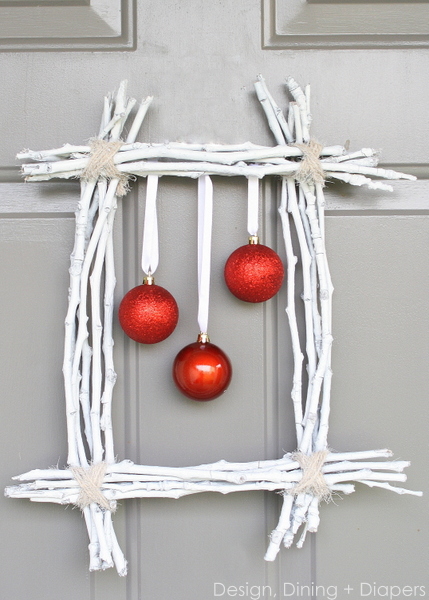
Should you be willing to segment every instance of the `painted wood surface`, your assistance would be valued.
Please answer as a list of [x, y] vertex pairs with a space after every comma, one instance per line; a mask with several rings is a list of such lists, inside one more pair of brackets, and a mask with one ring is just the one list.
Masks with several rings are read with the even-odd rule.
[[[14, 154], [24, 148], [49, 148], [65, 143], [84, 143], [97, 132], [102, 96], [127, 77], [133, 97], [156, 96], [139, 140], [154, 142], [169, 140], [208, 142], [274, 144], [253, 91], [253, 80], [261, 71], [280, 105], [287, 103], [283, 77], [290, 75], [313, 86], [313, 132], [323, 143], [382, 148], [382, 163], [427, 172], [428, 144], [426, 50], [417, 48], [294, 50], [262, 48], [263, 8], [258, 0], [203, 1], [143, 0], [131, 16], [136, 51], [88, 52], [67, 38], [68, 50], [55, 53], [56, 43], [47, 39], [45, 48], [0, 54], [3, 106], [0, 154], [1, 327], [2, 437], [8, 458], [2, 462], [1, 484], [10, 485], [10, 476], [38, 466], [63, 465], [67, 454], [61, 369], [64, 317], [67, 303], [68, 267], [73, 238], [73, 212], [78, 193], [78, 183], [19, 184]], [[226, 586], [242, 586], [249, 599], [252, 585], [283, 598], [292, 588], [283, 584], [337, 586], [338, 597], [361, 598], [360, 583], [424, 587], [429, 594], [427, 500], [367, 489], [323, 508], [323, 527], [307, 548], [283, 551], [275, 564], [263, 562], [268, 534], [277, 521], [280, 499], [257, 492], [224, 497], [203, 495], [175, 500], [133, 501], [118, 510], [114, 522], [131, 564], [127, 582], [111, 572], [88, 575], [85, 526], [78, 511], [1, 498], [1, 538], [7, 541], [2, 554], [0, 592], [7, 599], [64, 600], [211, 599]], [[117, 380], [113, 418], [118, 457], [148, 464], [187, 465], [221, 459], [245, 461], [275, 457], [294, 449], [292, 411], [289, 403], [291, 363], [284, 293], [264, 307], [244, 305], [229, 296], [220, 274], [227, 256], [246, 239], [246, 181], [214, 177], [215, 197], [211, 315], [212, 340], [229, 352], [235, 366], [234, 379], [227, 396], [203, 407], [181, 397], [172, 386], [169, 367], [177, 351], [196, 336], [196, 182], [165, 178], [159, 190], [161, 260], [158, 278], [166, 283], [182, 308], [178, 330], [156, 350], [129, 343], [115, 325]], [[427, 452], [428, 280], [426, 252], [428, 241], [428, 182], [395, 182], [392, 194], [328, 185], [328, 248], [334, 286], [334, 366], [331, 444], [336, 451], [389, 446], [398, 458], [412, 459], [407, 487], [427, 491]], [[145, 183], [137, 183], [119, 207], [115, 236], [118, 279], [116, 301], [140, 280], [139, 266]], [[264, 186], [263, 225], [265, 242], [279, 248], [274, 183]], [[26, 50], [28, 39], [23, 39], [15, 50]]]

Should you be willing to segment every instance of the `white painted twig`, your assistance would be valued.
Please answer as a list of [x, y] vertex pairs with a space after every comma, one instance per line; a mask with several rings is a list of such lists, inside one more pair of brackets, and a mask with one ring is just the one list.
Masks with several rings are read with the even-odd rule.
[[[288, 454], [286, 459], [281, 459], [251, 463], [230, 463], [226, 461], [220, 461], [212, 465], [203, 465], [188, 467], [167, 467], [147, 465], [138, 465], [128, 461], [106, 465], [105, 483], [135, 481], [141, 482], [148, 481], [164, 481], [168, 480], [177, 481], [225, 481], [239, 485], [251, 481], [271, 481], [281, 483], [300, 480], [301, 474], [301, 469], [298, 462], [293, 459], [294, 454]], [[375, 471], [379, 470], [401, 472], [410, 465], [408, 461], [362, 460], [368, 458], [384, 458], [389, 453], [381, 451], [368, 452], [328, 454], [322, 469], [324, 473], [348, 474], [354, 471]], [[15, 477], [15, 480], [28, 482], [13, 489], [51, 489], [65, 487], [72, 487], [77, 485], [71, 470], [65, 469], [50, 469], [42, 470], [38, 469]]]
[[[309, 188], [307, 184], [301, 184], [306, 201], [312, 239], [315, 251], [317, 269], [319, 285], [319, 299], [321, 310], [322, 338], [322, 345], [317, 368], [314, 376], [311, 397], [309, 401], [308, 422], [305, 426], [305, 430], [302, 441], [303, 447], [299, 447], [303, 451], [308, 452], [309, 446], [305, 447], [305, 438], [310, 444], [310, 436], [313, 432], [317, 417], [317, 409], [319, 405], [319, 399], [320, 387], [323, 383], [326, 374], [330, 369], [330, 356], [332, 341], [331, 323], [333, 286], [330, 277], [327, 261], [326, 250], [322, 234], [316, 209], [316, 198]], [[329, 396], [325, 396], [326, 403], [329, 403]]]
[[[317, 347], [321, 352], [321, 328], [317, 305], [317, 269], [315, 253], [311, 235], [311, 230], [305, 204], [305, 199], [301, 186], [298, 190], [298, 198], [296, 191], [296, 182], [289, 178], [290, 200], [290, 209], [293, 219], [301, 251], [303, 287], [302, 297], [304, 304], [305, 332], [305, 343], [307, 362], [306, 366], [308, 379], [307, 394], [305, 395], [304, 426], [308, 416], [309, 402], [312, 393], [313, 381], [317, 363]], [[315, 335], [316, 331], [320, 335]]]
[[[89, 277], [89, 282], [91, 293], [91, 334], [92, 352], [93, 356], [92, 361], [91, 394], [91, 429], [93, 432], [93, 444], [92, 461], [96, 463], [103, 460], [104, 451], [102, 447], [101, 436], [100, 419], [102, 384], [102, 358], [101, 345], [103, 329], [102, 321], [100, 291], [102, 274], [108, 235], [108, 230], [104, 226], [99, 240], [95, 254], [95, 258], [91, 274]], [[100, 196], [99, 211], [103, 212], [107, 189], [106, 182], [98, 184]]]
[[112, 211], [107, 220], [108, 234], [105, 258], [105, 280], [104, 303], [104, 319], [102, 347], [104, 359], [104, 386], [101, 401], [102, 405], [101, 424], [101, 428], [104, 433], [105, 447], [105, 463], [110, 464], [115, 462], [114, 442], [113, 438], [112, 415], [112, 408], [113, 390], [117, 377], [114, 366], [113, 357], [113, 348], [114, 344], [112, 331], [114, 303], [114, 292], [116, 281], [114, 266], [113, 243], [113, 220], [115, 211]]
[[259, 89], [263, 91], [276, 117], [278, 123], [285, 139], [288, 144], [293, 142], [293, 137], [286, 120], [281, 109], [277, 104], [267, 88], [265, 81], [262, 75], [258, 75], [257, 79], [260, 87]]
[[[183, 148], [174, 149], [171, 145], [151, 146], [124, 151], [125, 144], [118, 151], [113, 160], [114, 164], [121, 165], [128, 163], [142, 161], [165, 160], [186, 162], [184, 161], [231, 165], [243, 162], [250, 163], [256, 163], [263, 160], [268, 161], [276, 159], [283, 159], [301, 157], [303, 151], [295, 146], [279, 146], [252, 150], [234, 151], [202, 151]], [[23, 165], [22, 171], [25, 176], [48, 175], [53, 176], [61, 173], [65, 174], [69, 171], [79, 171], [87, 167], [90, 147], [88, 147], [88, 153], [77, 158], [49, 162], [29, 163]], [[344, 148], [340, 146], [322, 148], [321, 156], [335, 157], [342, 154]]]
[[[322, 400], [321, 401], [318, 431], [314, 443], [314, 452], [326, 450], [328, 446], [327, 438], [329, 427], [330, 406], [332, 373], [331, 365], [332, 351], [332, 345], [328, 351], [326, 370], [323, 382]], [[317, 213], [319, 217], [319, 224], [321, 237], [324, 249], [324, 262], [326, 282], [328, 286], [327, 293], [327, 302], [323, 302], [324, 312], [325, 331], [332, 332], [332, 298], [333, 288], [328, 261], [327, 261], [325, 241], [325, 228], [324, 221], [325, 213], [324, 208], [325, 204], [323, 188], [320, 184], [316, 184], [316, 195]]]
[[375, 177], [380, 177], [389, 180], [397, 180], [401, 179], [410, 180], [415, 180], [415, 176], [388, 169], [364, 166], [360, 163], [344, 162], [338, 163], [325, 161], [327, 162], [323, 162], [323, 168], [327, 171], [334, 171], [337, 173], [350, 173], [367, 175]]
[[[302, 137], [302, 141], [308, 142], [310, 138], [309, 126], [310, 126], [309, 110], [307, 106], [307, 100], [306, 96], [301, 88], [297, 83], [292, 77], [287, 77], [286, 84], [296, 103], [296, 105], [299, 110], [299, 118], [301, 125]], [[307, 86], [307, 92], [309, 95], [309, 86]], [[298, 143], [298, 135], [296, 140]]]
[[275, 560], [287, 530], [289, 529], [291, 512], [294, 499], [292, 495], [285, 494], [279, 519], [277, 526], [270, 535], [270, 542], [264, 557], [265, 561], [271, 561]]
[[142, 124], [150, 105], [153, 100], [153, 96], [149, 96], [141, 102], [138, 110], [136, 114], [126, 140], [126, 144], [133, 144], [140, 130]]
[[[301, 350], [295, 304], [295, 266], [297, 262], [297, 258], [294, 254], [289, 221], [289, 216], [287, 212], [288, 200], [288, 182], [284, 177], [282, 181], [281, 197], [281, 201], [279, 209], [286, 252], [287, 270], [287, 303], [286, 312], [288, 317], [294, 360], [293, 382], [291, 396], [293, 403], [297, 441], [298, 446], [302, 437], [303, 428], [302, 425], [303, 418], [302, 405], [302, 365], [304, 357]], [[293, 180], [291, 185], [295, 186]]]
[[254, 83], [254, 87], [259, 101], [264, 111], [270, 128], [278, 145], [286, 145], [286, 140], [283, 133], [281, 128], [278, 122], [277, 116], [268, 96], [266, 87], [263, 82], [259, 79]]
[[400, 487], [394, 486], [389, 485], [391, 484], [374, 481], [370, 481], [362, 479], [358, 482], [366, 485], [370, 487], [379, 487], [396, 493], [401, 495], [405, 494], [410, 495], [414, 495], [420, 497], [424, 494], [420, 491], [411, 491]]
[[[67, 371], [66, 388], [70, 380], [71, 389], [78, 389], [81, 381], [79, 370], [80, 362], [84, 376], [84, 388], [81, 398], [85, 403], [84, 415], [87, 415], [88, 379], [87, 375], [90, 353], [88, 338], [86, 303], [88, 281], [91, 288], [91, 319], [93, 354], [91, 366], [91, 427], [86, 426], [88, 446], [92, 461], [99, 462], [104, 458], [110, 462], [114, 462], [114, 452], [111, 419], [111, 404], [113, 387], [116, 377], [113, 366], [113, 340], [111, 330], [112, 323], [113, 293], [115, 282], [113, 260], [112, 229], [116, 204], [115, 193], [118, 181], [114, 180], [110, 182], [106, 191], [106, 182], [100, 180], [97, 185], [99, 201], [94, 200], [93, 204], [98, 210], [98, 217], [95, 226], [91, 226], [96, 210], [86, 219], [85, 240], [83, 247], [84, 257], [81, 262], [77, 300], [71, 309], [78, 317], [79, 323], [73, 344], [72, 368]], [[101, 510], [95, 505], [91, 505], [91, 510], [86, 512], [86, 520], [90, 537], [92, 551], [98, 547], [99, 560], [92, 557], [91, 562], [93, 568], [104, 568], [113, 564], [111, 553], [113, 546], [105, 541], [116, 539], [112, 526], [111, 519], [104, 520]], [[125, 120], [133, 105], [133, 101], [127, 101], [125, 97], [126, 86], [122, 83], [116, 98], [114, 118], [109, 119], [112, 110], [110, 104], [106, 100], [102, 120], [101, 135], [106, 135], [109, 131], [111, 140], [119, 139]], [[85, 466], [89, 464], [78, 435], [77, 445], [79, 454], [78, 464]], [[118, 572], [124, 572], [123, 556], [117, 547], [115, 550]], [[101, 310], [102, 300], [100, 294], [103, 273], [105, 281], [105, 291], [103, 301], [104, 316]], [[83, 189], [94, 192], [95, 183], [82, 184]], [[141, 121], [145, 111], [142, 109], [136, 117]], [[105, 449], [103, 445], [102, 430], [104, 433]], [[129, 137], [132, 142], [134, 134]], [[134, 133], [139, 129], [134, 127]]]
[[346, 173], [340, 173], [332, 171], [326, 171], [325, 174], [328, 179], [336, 179], [352, 185], [360, 187], [366, 185], [370, 189], [377, 190], [375, 189], [392, 192], [393, 188], [392, 186], [379, 181], [375, 181], [363, 175]]
[[295, 143], [300, 144], [304, 142], [303, 130], [300, 115], [300, 109], [296, 102], [291, 102], [290, 106], [294, 116], [295, 136]]

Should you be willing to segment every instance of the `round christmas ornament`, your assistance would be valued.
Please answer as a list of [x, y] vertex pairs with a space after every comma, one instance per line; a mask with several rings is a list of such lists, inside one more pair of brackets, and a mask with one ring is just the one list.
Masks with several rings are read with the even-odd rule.
[[164, 288], [155, 284], [152, 276], [144, 278], [143, 284], [132, 289], [125, 295], [120, 304], [118, 314], [120, 324], [125, 333], [133, 340], [143, 344], [154, 344], [166, 339], [174, 330], [177, 324], [179, 313], [177, 304], [173, 296]]
[[230, 361], [226, 354], [217, 346], [211, 343], [207, 333], [209, 306], [212, 217], [213, 207], [213, 187], [209, 175], [199, 176], [198, 183], [198, 321], [200, 332], [197, 341], [186, 346], [177, 354], [173, 364], [173, 380], [180, 391], [189, 398], [199, 401], [205, 401], [212, 400], [218, 397], [227, 389], [232, 377], [232, 369]]
[[259, 243], [257, 236], [251, 236], [248, 244], [240, 247], [231, 254], [225, 265], [224, 274], [226, 283], [230, 291], [238, 298], [244, 301], [254, 303], [263, 302], [271, 298], [280, 290], [284, 277], [284, 268], [280, 257], [270, 248]]
[[153, 275], [159, 263], [158, 232], [156, 206], [156, 199], [158, 176], [149, 175], [147, 179], [147, 189], [142, 251], [142, 269], [147, 275], [144, 279], [142, 284], [130, 290], [124, 297], [119, 306], [118, 316], [120, 324], [125, 333], [133, 340], [143, 344], [152, 344], [160, 342], [167, 338], [174, 330], [178, 321], [179, 312], [177, 304], [173, 296], [164, 288], [155, 284]]
[[240, 247], [232, 253], [225, 264], [224, 275], [227, 286], [231, 293], [241, 300], [253, 303], [263, 302], [271, 298], [280, 290], [284, 277], [284, 268], [281, 260], [277, 253], [270, 248], [259, 243], [258, 233], [259, 187], [259, 179], [251, 175], [248, 179], [248, 220], [249, 244]]
[[227, 389], [232, 377], [232, 369], [230, 361], [226, 354], [215, 344], [210, 343], [209, 337], [205, 334], [200, 334], [196, 342], [190, 344], [182, 349], [176, 357], [173, 366], [173, 378], [178, 388], [185, 396], [198, 401], [208, 401], [217, 398]]

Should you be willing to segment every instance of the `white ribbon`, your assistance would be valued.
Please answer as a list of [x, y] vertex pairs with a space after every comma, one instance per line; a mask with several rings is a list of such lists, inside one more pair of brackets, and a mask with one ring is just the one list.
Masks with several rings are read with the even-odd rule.
[[259, 178], [255, 176], [248, 176], [248, 216], [247, 227], [249, 235], [253, 236], [257, 236], [258, 232], [259, 201]]
[[201, 175], [198, 180], [198, 322], [201, 333], [207, 333], [208, 325], [210, 282], [211, 258], [212, 219], [213, 209], [213, 187], [211, 179], [208, 175]]
[[153, 175], [148, 175], [147, 180], [145, 216], [143, 233], [142, 254], [142, 268], [144, 272], [149, 275], [153, 275], [157, 268], [159, 261], [158, 229], [156, 203], [158, 183], [159, 176]]

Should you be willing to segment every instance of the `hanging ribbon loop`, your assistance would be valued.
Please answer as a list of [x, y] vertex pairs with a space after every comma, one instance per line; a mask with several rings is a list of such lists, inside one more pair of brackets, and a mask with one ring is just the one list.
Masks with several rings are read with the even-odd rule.
[[212, 220], [213, 210], [213, 187], [211, 179], [208, 175], [201, 175], [198, 180], [198, 322], [201, 333], [207, 334], [208, 324], [210, 285], [211, 255]]
[[156, 201], [157, 197], [158, 181], [159, 177], [155, 175], [148, 175], [147, 180], [145, 216], [143, 232], [142, 255], [142, 268], [145, 274], [149, 275], [153, 275], [158, 267], [159, 259], [158, 227]]
[[259, 204], [259, 178], [256, 176], [248, 176], [248, 215], [247, 226], [248, 232], [250, 236], [257, 236], [258, 232]]

